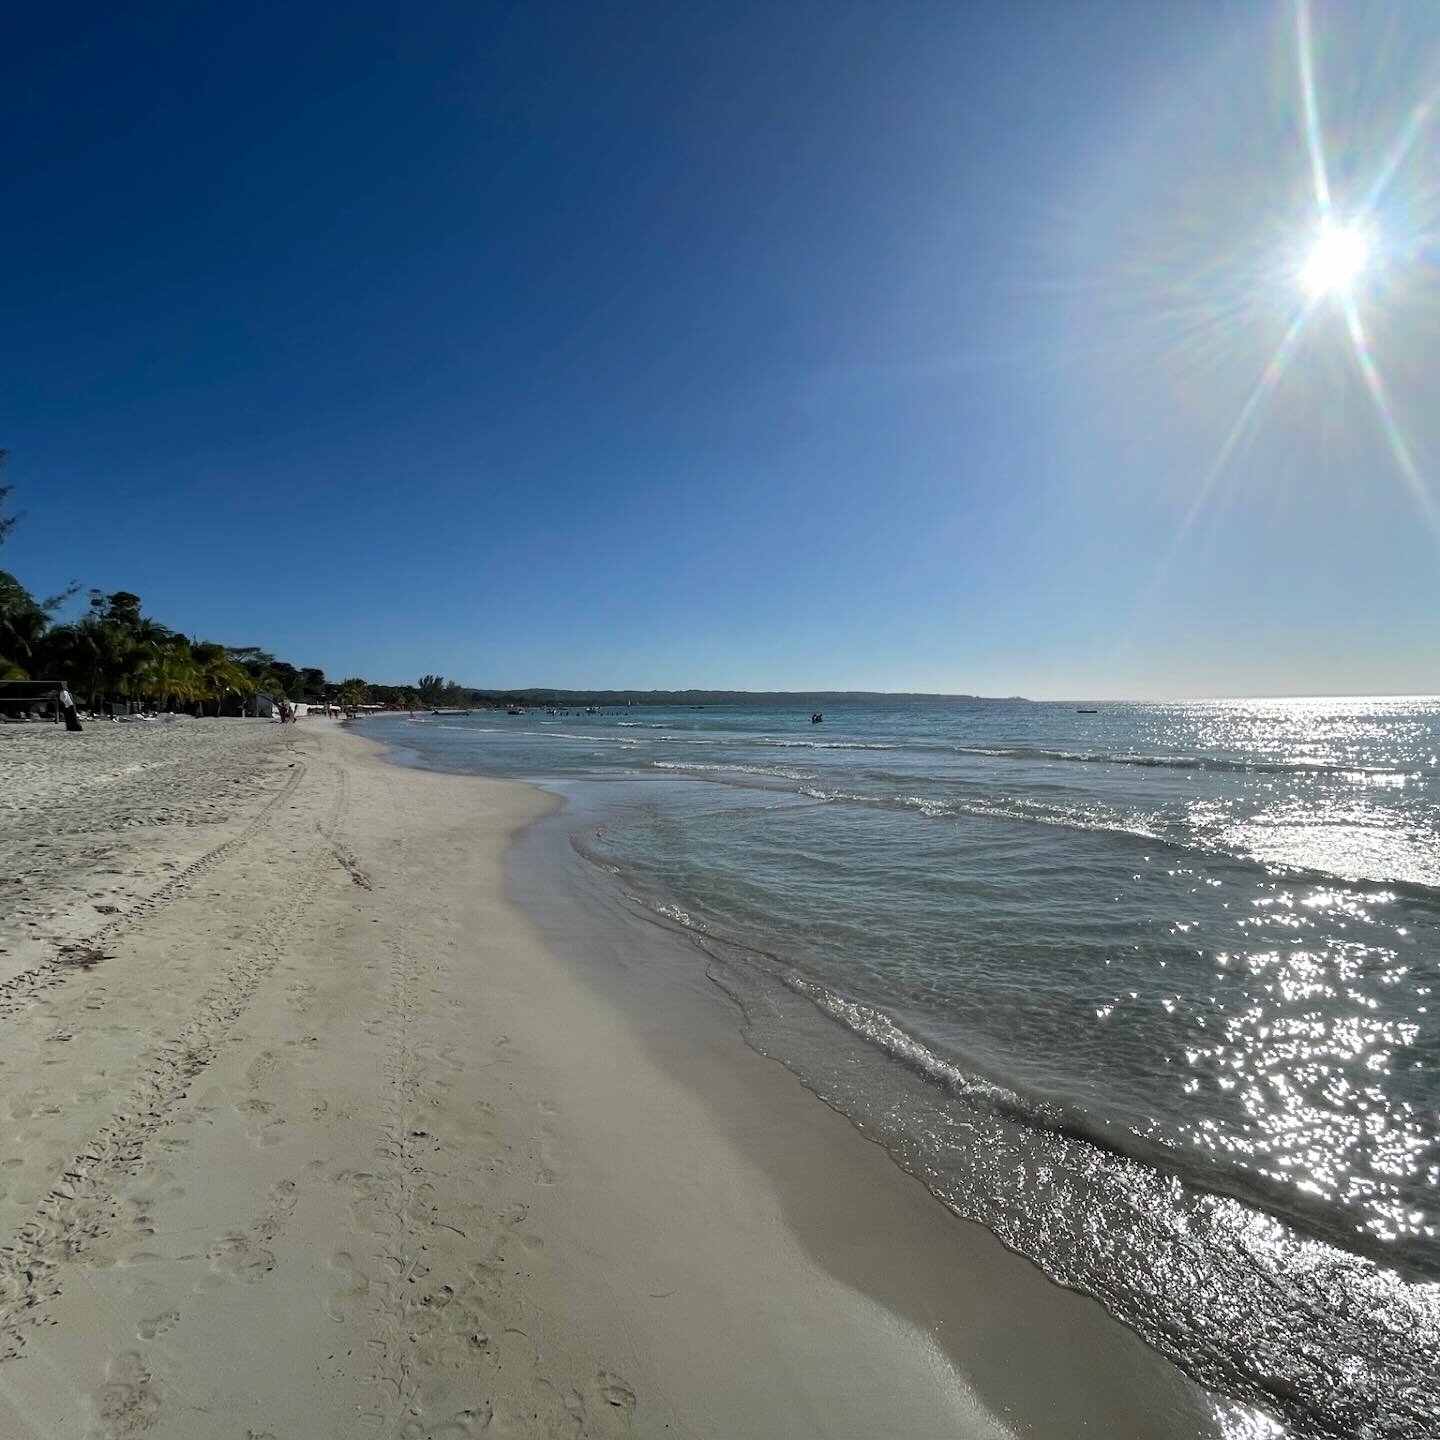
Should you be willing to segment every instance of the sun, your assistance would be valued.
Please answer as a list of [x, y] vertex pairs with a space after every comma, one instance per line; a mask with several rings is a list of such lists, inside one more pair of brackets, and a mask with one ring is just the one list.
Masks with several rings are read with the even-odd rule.
[[1344, 295], [1351, 290], [1370, 262], [1371, 248], [1368, 238], [1359, 228], [1326, 223], [1320, 231], [1300, 269], [1299, 278], [1302, 287], [1313, 299]]

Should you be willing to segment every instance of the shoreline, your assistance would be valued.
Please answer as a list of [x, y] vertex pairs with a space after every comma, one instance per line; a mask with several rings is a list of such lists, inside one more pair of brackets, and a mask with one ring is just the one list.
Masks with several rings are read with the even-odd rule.
[[[169, 816], [142, 837], [102, 832], [126, 781], [95, 781], [38, 915], [28, 950], [80, 941], [77, 897], [102, 851], [134, 876], [91, 965], [10, 967], [46, 984], [9, 990], [0, 1073], [6, 1096], [0, 1203], [0, 1432], [22, 1436], [306, 1435], [726, 1435], [1197, 1436], [1227, 1434], [1218, 1404], [1090, 1300], [1055, 1286], [978, 1227], [959, 1220], [780, 1066], [749, 1050], [715, 986], [673, 966], [674, 937], [655, 931], [652, 951], [533, 861], [562, 827], [554, 798], [527, 784], [413, 770], [382, 759], [380, 743], [310, 719], [282, 732], [250, 722], [194, 722], [200, 731], [254, 737], [254, 776], [225, 817], [208, 801], [189, 817], [180, 783]], [[612, 984], [644, 986], [649, 1008], [623, 1008]]]
[[1116, 1437], [1263, 1436], [1276, 1433], [1249, 1411], [1207, 1391], [1107, 1312], [1098, 1300], [1056, 1283], [982, 1226], [951, 1211], [892, 1157], [882, 1142], [802, 1082], [790, 1066], [747, 1040], [741, 1003], [711, 972], [713, 958], [687, 935], [630, 907], [616, 888], [573, 850], [569, 834], [594, 822], [558, 809], [534, 822], [518, 837], [507, 861], [509, 890], [552, 952], [624, 1018], [624, 1022], [671, 1082], [700, 1100], [729, 1146], [775, 1190], [790, 1234], [810, 1262], [931, 1342], [967, 1394], [1012, 1435], [1063, 1437], [1092, 1432]]
[[[674, 936], [676, 956], [705, 952], [710, 976], [740, 1004], [746, 1040], [787, 1068], [955, 1213], [981, 1225], [1059, 1284], [1089, 1295], [1197, 1382], [1302, 1436], [1431, 1437], [1440, 1415], [1430, 1397], [1437, 1320], [1431, 1188], [1423, 1178], [1434, 1088], [1415, 1061], [1436, 934], [1434, 908], [1416, 897], [1301, 876], [1212, 844], [1215, 815], [1254, 815], [1269, 853], [1295, 856], [1295, 814], [1329, 815], [1313, 843], [1366, 845], [1327, 779], [1237, 779], [1234, 766], [1193, 792], [1211, 721], [1138, 708], [1109, 738], [1128, 757], [1164, 737], [1168, 768], [1055, 767], [1051, 758], [1074, 750], [1068, 714], [1042, 716], [1033, 732], [936, 713], [903, 722], [891, 713], [857, 714], [822, 742], [780, 711], [720, 719], [671, 713], [644, 727], [602, 719], [367, 726], [406, 765], [527, 780], [565, 796], [576, 819], [570, 843], [626, 912]], [[1436, 719], [1380, 711], [1366, 716], [1373, 774], [1418, 764]], [[1279, 740], [1304, 753], [1299, 730], [1247, 741], [1253, 717], [1238, 717], [1228, 741], [1271, 774]], [[1433, 799], [1383, 788], [1375, 817], [1434, 819]], [[1141, 840], [1140, 829], [1174, 827], [1179, 852]], [[645, 990], [621, 1008], [643, 1015], [656, 1003]], [[602, 989], [624, 956], [591, 969]]]

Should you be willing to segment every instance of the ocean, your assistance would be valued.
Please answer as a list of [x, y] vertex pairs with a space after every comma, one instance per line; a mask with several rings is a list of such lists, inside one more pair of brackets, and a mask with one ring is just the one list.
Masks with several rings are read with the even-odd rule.
[[534, 780], [569, 796], [573, 846], [646, 919], [674, 928], [730, 997], [748, 1038], [866, 1131], [958, 1214], [981, 1223], [1060, 1282], [1089, 1294], [1204, 1384], [1260, 1410], [1253, 1436], [1432, 1438], [1440, 1434], [1440, 901], [1440, 701], [1410, 698], [1133, 703], [956, 702], [834, 705], [813, 725], [808, 710], [731, 706], [375, 719], [363, 726], [403, 764]]

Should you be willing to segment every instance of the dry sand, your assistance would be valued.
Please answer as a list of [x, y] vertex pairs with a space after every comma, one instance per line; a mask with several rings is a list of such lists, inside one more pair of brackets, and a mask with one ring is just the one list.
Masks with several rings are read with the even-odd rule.
[[548, 945], [505, 894], [502, 860], [516, 833], [556, 803], [528, 786], [405, 771], [327, 721], [289, 727], [225, 720], [0, 731], [0, 1438], [319, 1440], [323, 1437], [604, 1436], [1218, 1436], [1224, 1432], [1211, 1401], [1087, 1300], [1055, 1288], [976, 1228], [963, 1225], [783, 1071], [704, 1018], [682, 1043], [672, 1023], [637, 1026]]

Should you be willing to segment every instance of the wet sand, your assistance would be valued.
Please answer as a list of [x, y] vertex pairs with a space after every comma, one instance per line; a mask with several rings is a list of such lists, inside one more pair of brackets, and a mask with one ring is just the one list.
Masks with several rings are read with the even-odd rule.
[[1085, 1298], [1060, 1290], [978, 1228], [958, 1221], [851, 1126], [742, 1041], [727, 1002], [659, 930], [643, 937], [563, 858], [554, 799], [525, 785], [401, 770], [342, 727], [315, 719], [291, 728], [246, 721], [193, 721], [0, 736], [0, 1436], [49, 1437], [614, 1436], [1218, 1436], [1231, 1433], [1208, 1397]]

